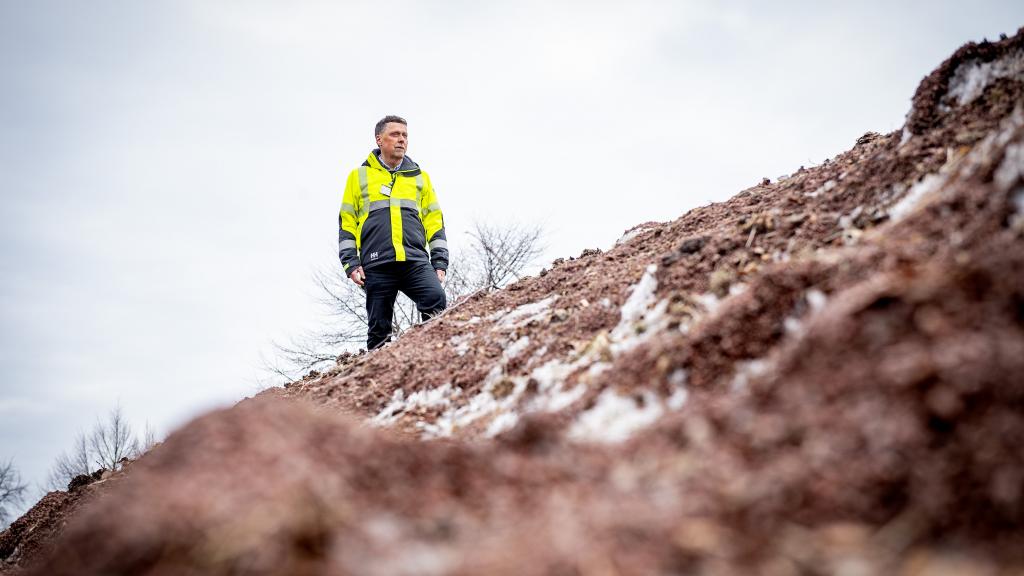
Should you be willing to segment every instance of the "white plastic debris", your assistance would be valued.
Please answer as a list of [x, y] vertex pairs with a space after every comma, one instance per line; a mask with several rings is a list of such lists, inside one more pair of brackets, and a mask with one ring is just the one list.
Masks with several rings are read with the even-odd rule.
[[835, 188], [837, 184], [835, 180], [828, 180], [812, 192], [805, 193], [805, 196], [813, 198], [817, 197], [830, 191]]
[[566, 389], [564, 385], [566, 380], [576, 371], [591, 361], [589, 357], [585, 357], [575, 362], [566, 364], [557, 360], [551, 360], [531, 371], [530, 376], [537, 384], [537, 394], [526, 407], [529, 412], [537, 411], [556, 412], [566, 408], [581, 398], [586, 389], [585, 385], [579, 384], [572, 388]]
[[642, 234], [650, 229], [645, 227], [639, 226], [627, 232], [616, 241], [615, 246], [626, 243]]
[[849, 214], [841, 215], [838, 222], [840, 229], [846, 230], [855, 227], [854, 221], [863, 213], [864, 207], [863, 205], [858, 205]]
[[895, 204], [889, 210], [890, 218], [894, 221], [900, 220], [915, 210], [918, 206], [926, 197], [940, 188], [946, 181], [946, 176], [937, 174], [928, 174], [908, 190], [904, 196]]
[[807, 291], [805, 297], [813, 313], [814, 312], [821, 310], [827, 302], [827, 296], [820, 290], [813, 288]]
[[395, 390], [389, 403], [373, 418], [372, 423], [381, 426], [393, 424], [404, 412], [418, 408], [430, 408], [449, 405], [451, 401], [451, 397], [458, 394], [458, 390], [453, 388], [449, 382], [437, 388], [415, 392], [406, 397], [403, 389]]
[[632, 329], [632, 325], [639, 321], [655, 301], [655, 292], [657, 288], [657, 281], [655, 275], [658, 266], [652, 264], [647, 267], [639, 282], [633, 286], [630, 296], [620, 309], [621, 319], [618, 325], [612, 332], [613, 338], [627, 333]]
[[523, 336], [505, 348], [503, 352], [503, 357], [506, 362], [517, 356], [527, 348], [530, 342], [529, 336]]
[[717, 309], [721, 301], [717, 296], [711, 293], [703, 293], [695, 296], [694, 299], [704, 310], [707, 315], [713, 314]]
[[635, 432], [650, 425], [664, 413], [664, 407], [658, 397], [649, 391], [644, 391], [637, 395], [624, 396], [609, 388], [603, 391], [592, 408], [582, 413], [569, 429], [569, 437], [574, 440], [614, 443], [626, 440]]
[[682, 388], [678, 388], [670, 395], [666, 402], [667, 407], [672, 411], [676, 411], [682, 408], [685, 404], [688, 398], [688, 393], [686, 389]]
[[1024, 145], [1017, 143], [1013, 143], [1008, 145], [1005, 149], [1004, 157], [994, 174], [994, 181], [1000, 189], [1007, 189], [1015, 183], [1024, 175]]
[[449, 343], [454, 349], [455, 353], [459, 356], [463, 356], [470, 350], [470, 342], [474, 336], [474, 332], [467, 332], [467, 333], [454, 336], [449, 339]]
[[756, 359], [736, 363], [735, 373], [730, 388], [734, 391], [741, 391], [746, 389], [751, 380], [763, 374], [767, 371], [769, 365], [764, 359]]
[[955, 100], [958, 107], [969, 103], [981, 95], [992, 82], [1002, 78], [1014, 78], [1019, 79], [1024, 73], [1024, 52], [1017, 51], [996, 61], [982, 63], [975, 60], [961, 64], [954, 73], [949, 82], [948, 95]]
[[909, 128], [904, 127], [901, 134], [901, 138], [898, 147], [902, 147], [909, 142], [913, 135]]
[[[813, 314], [822, 309], [825, 305], [827, 301], [827, 296], [821, 291], [815, 288], [811, 288], [806, 292], [804, 296], [809, 308], [808, 314]], [[794, 336], [798, 336], [803, 334], [804, 318], [800, 318], [792, 316], [787, 316], [783, 321], [784, 330], [788, 334]]]
[[1024, 232], [1024, 188], [1015, 194], [1012, 201], [1015, 212], [1011, 217], [1010, 226], [1019, 233]]
[[500, 330], [508, 330], [524, 326], [534, 321], [542, 319], [546, 316], [549, 308], [557, 299], [558, 295], [552, 295], [540, 301], [525, 304], [501, 316], [494, 328]]
[[493, 437], [514, 427], [516, 423], [518, 423], [519, 418], [518, 414], [513, 411], [506, 411], [498, 415], [492, 420], [485, 433], [485, 437]]

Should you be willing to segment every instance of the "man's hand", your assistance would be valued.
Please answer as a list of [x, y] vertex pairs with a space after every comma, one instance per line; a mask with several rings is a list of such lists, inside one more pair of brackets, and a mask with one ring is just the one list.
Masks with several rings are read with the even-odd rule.
[[441, 269], [437, 269], [436, 271], [439, 282], [443, 284], [445, 279], [446, 273], [446, 271]]
[[350, 279], [359, 286], [363, 286], [365, 281], [365, 273], [362, 266], [357, 266], [349, 275]]

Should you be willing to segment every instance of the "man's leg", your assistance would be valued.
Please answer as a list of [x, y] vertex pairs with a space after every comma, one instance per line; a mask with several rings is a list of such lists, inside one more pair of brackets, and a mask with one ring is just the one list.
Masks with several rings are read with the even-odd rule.
[[417, 308], [426, 320], [446, 309], [446, 296], [435, 271], [428, 262], [411, 262], [403, 279], [401, 290], [416, 304]]
[[392, 330], [392, 322], [393, 310], [401, 278], [399, 271], [389, 264], [383, 264], [372, 268], [365, 270], [366, 305], [368, 325], [367, 350], [372, 350], [390, 341]]

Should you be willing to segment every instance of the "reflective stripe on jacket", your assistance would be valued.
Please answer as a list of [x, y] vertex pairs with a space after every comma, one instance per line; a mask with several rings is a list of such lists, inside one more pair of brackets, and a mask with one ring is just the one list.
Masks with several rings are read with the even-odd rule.
[[403, 158], [401, 165], [392, 173], [378, 160], [379, 149], [372, 151], [361, 167], [349, 173], [339, 216], [339, 255], [347, 276], [354, 267], [361, 265], [366, 268], [393, 261], [430, 261], [434, 269], [446, 270], [448, 263], [448, 252], [442, 213], [428, 175], [408, 157]]

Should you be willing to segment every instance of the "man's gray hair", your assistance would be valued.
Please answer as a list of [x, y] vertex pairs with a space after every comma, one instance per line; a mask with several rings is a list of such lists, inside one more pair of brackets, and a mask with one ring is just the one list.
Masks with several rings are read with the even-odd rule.
[[407, 126], [407, 122], [405, 119], [395, 115], [388, 115], [378, 121], [375, 127], [375, 137], [380, 135], [384, 130], [386, 125], [393, 122], [402, 124]]

